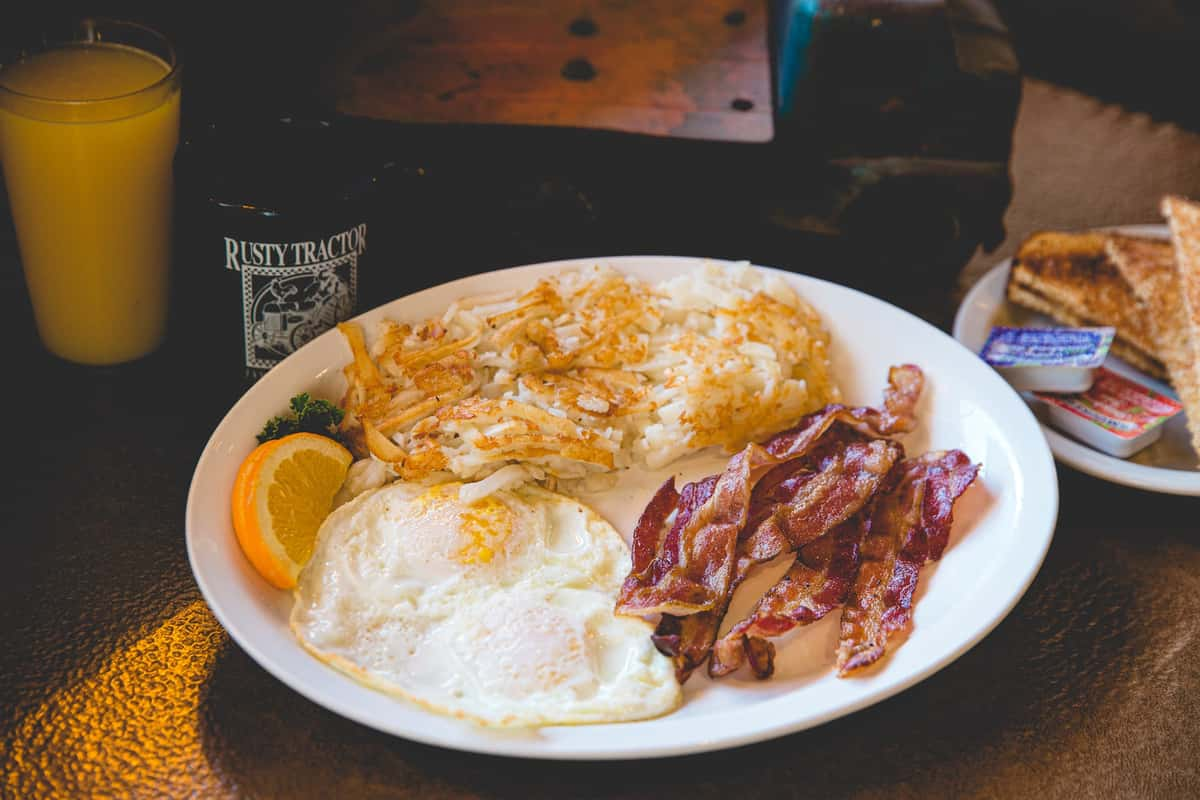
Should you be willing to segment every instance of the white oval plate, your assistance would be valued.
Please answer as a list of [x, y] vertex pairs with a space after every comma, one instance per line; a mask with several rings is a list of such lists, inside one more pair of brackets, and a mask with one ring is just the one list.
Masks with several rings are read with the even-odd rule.
[[[1128, 459], [1120, 459], [1101, 452], [1043, 424], [1042, 429], [1052, 451], [1060, 461], [1088, 474], [1114, 483], [1156, 492], [1183, 495], [1200, 495], [1200, 473], [1184, 415], [1180, 414], [1168, 422], [1159, 441]], [[994, 324], [1044, 326], [1058, 324], [1048, 317], [1020, 308], [1006, 299], [1006, 288], [1011, 258], [996, 265], [977, 282], [966, 295], [956, 314], [953, 330], [954, 337], [974, 353], [980, 352]], [[1171, 387], [1146, 375], [1115, 357], [1109, 357], [1104, 366], [1146, 384], [1172, 397], [1176, 396]], [[1136, 225], [1110, 229], [1124, 234], [1168, 238], [1169, 232], [1165, 225]]]
[[[486, 729], [428, 712], [366, 688], [308, 655], [294, 640], [287, 623], [292, 598], [261, 580], [242, 556], [230, 523], [229, 494], [238, 466], [255, 444], [254, 436], [266, 419], [283, 411], [290, 396], [302, 391], [337, 400], [344, 389], [341, 369], [351, 356], [340, 334], [333, 330], [311, 342], [267, 374], [236, 403], [216, 429], [197, 463], [186, 509], [187, 548], [196, 580], [211, 609], [237, 643], [264, 668], [299, 693], [334, 712], [380, 730], [414, 740], [469, 751], [534, 758], [599, 759], [663, 757], [738, 746], [811, 727], [885, 699], [940, 670], [975, 644], [1006, 616], [1034, 578], [1050, 542], [1057, 516], [1058, 490], [1054, 464], [1033, 414], [998, 375], [947, 335], [906, 312], [854, 290], [804, 276], [778, 272], [818, 309], [832, 334], [835, 372], [848, 402], [877, 403], [889, 365], [914, 361], [926, 371], [928, 388], [920, 406], [921, 428], [905, 443], [913, 454], [932, 448], [960, 448], [983, 465], [980, 479], [958, 504], [951, 545], [941, 562], [922, 571], [913, 634], [865, 676], [839, 680], [831, 672], [838, 614], [803, 630], [780, 649], [777, 676], [766, 683], [736, 675], [714, 683], [698, 673], [686, 684], [684, 706], [666, 717], [642, 722], [513, 731]], [[476, 275], [396, 300], [359, 316], [369, 332], [381, 317], [413, 321], [441, 313], [452, 300], [467, 295], [531, 286], [540, 276], [601, 263], [646, 279], [662, 279], [701, 265], [700, 259], [676, 257], [620, 257], [548, 263]], [[584, 497], [628, 538], [634, 520], [656, 486], [655, 477], [643, 472], [606, 493]], [[702, 457], [674, 467], [687, 478], [706, 473], [719, 459]], [[747, 608], [755, 597], [739, 592], [734, 613]], [[763, 576], [746, 591], [763, 590], [772, 576]]]

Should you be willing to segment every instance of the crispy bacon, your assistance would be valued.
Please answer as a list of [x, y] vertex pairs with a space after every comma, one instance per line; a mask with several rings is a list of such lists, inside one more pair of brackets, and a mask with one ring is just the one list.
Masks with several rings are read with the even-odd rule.
[[[707, 656], [728, 604], [727, 599], [720, 608], [687, 616], [663, 615], [651, 639], [660, 651], [675, 659], [677, 675], [681, 683], [687, 680], [693, 670], [702, 664]], [[797, 459], [774, 468], [753, 488], [750, 505], [750, 514], [746, 530], [752, 530], [771, 513], [776, 503], [785, 501], [794, 494], [800, 483], [813, 473], [805, 460]], [[738, 569], [728, 595], [732, 593], [749, 568], [739, 560]], [[689, 513], [685, 504], [680, 510], [680, 514]]]
[[915, 409], [924, 385], [923, 372], [913, 364], [890, 367], [887, 386], [885, 390], [883, 409], [868, 407], [849, 408], [835, 403], [809, 415], [793, 428], [775, 435], [763, 445], [771, 454], [791, 459], [806, 452], [836, 423], [840, 423], [866, 436], [878, 437], [910, 432], [916, 425]]
[[752, 489], [761, 477], [780, 462], [758, 445], [751, 444], [732, 458], [724, 471], [717, 477], [710, 496], [682, 523], [677, 526], [664, 538], [663, 546], [651, 570], [651, 582], [639, 581], [623, 585], [615, 612], [622, 614], [648, 614], [653, 613], [692, 614], [714, 608], [726, 594], [733, 576], [738, 535], [746, 523]]
[[710, 675], [721, 676], [736, 670], [746, 657], [757, 677], [764, 680], [773, 673], [775, 648], [766, 637], [777, 637], [797, 627], [815, 622], [842, 605], [857, 575], [859, 563], [859, 546], [869, 526], [869, 514], [859, 514], [839, 525], [827, 535], [805, 546], [787, 572], [760, 600], [753, 611], [715, 644], [709, 668]]
[[675, 520], [668, 533], [660, 551], [662, 555], [654, 562], [651, 580], [651, 584], [659, 582], [667, 572], [678, 564], [682, 535], [694, 515], [711, 498], [714, 493], [719, 475], [713, 475], [696, 482], [686, 484], [680, 493], [677, 501]]
[[[682, 617], [664, 615], [655, 633], [654, 641], [661, 651], [675, 658], [677, 674], [682, 682], [708, 657], [733, 592], [755, 566], [814, 541], [858, 512], [876, 491], [903, 453], [901, 446], [889, 440], [866, 440], [851, 434], [846, 441], [835, 441], [813, 453], [812, 458], [769, 490], [756, 495], [764, 507], [755, 510], [753, 517], [760, 520], [757, 527], [739, 543], [734, 577], [717, 607], [709, 611]], [[792, 495], [781, 497], [779, 491], [789, 487]]]
[[[903, 454], [903, 448], [893, 441], [884, 439], [870, 440], [847, 429], [826, 453], [821, 447], [812, 454], [818, 460], [817, 471], [807, 478], [800, 491], [787, 502], [776, 504], [740, 545], [736, 586], [747, 576], [753, 567], [771, 560], [782, 554], [817, 543], [826, 534], [859, 513], [879, 489]], [[710, 663], [709, 673], [715, 677], [736, 669], [735, 657]], [[760, 662], [765, 664], [772, 654], [762, 647], [758, 647]], [[714, 627], [709, 634], [708, 644], [710, 648], [717, 632]]]
[[[870, 648], [908, 623], [917, 570], [927, 557], [938, 558], [946, 546], [953, 503], [975, 476], [975, 469], [957, 450], [902, 462], [903, 447], [884, 437], [912, 430], [925, 377], [916, 366], [892, 367], [882, 409], [832, 405], [802, 419], [798, 425], [734, 456], [723, 472], [675, 490], [673, 479], [661, 486], [634, 530], [633, 567], [619, 594], [616, 613], [637, 615], [662, 614], [653, 637], [658, 649], [674, 658], [681, 683], [709, 657], [732, 594], [754, 567], [787, 552], [800, 551], [788, 573], [720, 643], [709, 666], [710, 675], [724, 675], [747, 660], [760, 678], [772, 674], [774, 647], [767, 639], [825, 616], [851, 596], [863, 608], [843, 613], [843, 647], [839, 652], [839, 668], [843, 673], [880, 657]], [[886, 501], [864, 512], [878, 496]], [[869, 565], [859, 569], [860, 552]]]
[[744, 575], [752, 567], [807, 544], [858, 512], [866, 501], [877, 491], [893, 466], [903, 455], [903, 449], [898, 443], [884, 439], [867, 439], [848, 431], [813, 453], [819, 459], [812, 474], [806, 477], [799, 492], [786, 502], [774, 504], [753, 530], [748, 531], [739, 549], [739, 572]]
[[979, 465], [970, 463], [970, 459], [961, 451], [953, 450], [943, 454], [939, 460], [937, 452], [921, 456], [930, 466], [923, 507], [923, 530], [927, 547], [926, 560], [940, 560], [948, 544], [953, 518], [953, 505], [978, 476]]
[[911, 627], [913, 595], [917, 585], [920, 567], [930, 558], [939, 558], [944, 550], [952, 523], [953, 504], [977, 476], [978, 468], [960, 450], [928, 453], [918, 458], [904, 461], [897, 468], [898, 478], [894, 488], [881, 495], [875, 506], [869, 531], [861, 547], [861, 564], [841, 618], [841, 633], [837, 651], [837, 666], [839, 677], [869, 665], [883, 656], [890, 635]]
[[633, 581], [648, 570], [660, 549], [667, 519], [675, 509], [679, 497], [674, 485], [673, 476], [662, 484], [640, 516], [634, 531], [632, 546], [632, 572], [625, 582]]
[[923, 385], [923, 374], [913, 365], [891, 367], [883, 410], [833, 405], [809, 417], [796, 428], [772, 438], [762, 446], [751, 444], [733, 458], [717, 479], [711, 495], [682, 523], [664, 537], [651, 574], [642, 573], [625, 582], [619, 595], [615, 612], [625, 614], [665, 613], [687, 615], [719, 609], [730, 590], [735, 572], [736, 543], [747, 526], [753, 489], [773, 468], [807, 454], [836, 422], [867, 435], [879, 436], [909, 430], [916, 424], [913, 413]]
[[754, 488], [751, 498], [750, 513], [747, 525], [739, 538], [744, 539], [771, 515], [779, 503], [786, 502], [794, 496], [802, 484], [812, 478], [815, 473], [812, 458], [796, 458], [779, 465], [766, 474]]

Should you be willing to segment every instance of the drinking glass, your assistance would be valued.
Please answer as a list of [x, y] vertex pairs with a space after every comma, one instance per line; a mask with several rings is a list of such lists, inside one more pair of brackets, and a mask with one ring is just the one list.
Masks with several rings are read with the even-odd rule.
[[0, 155], [25, 276], [41, 340], [50, 352], [68, 361], [93, 365], [117, 364], [145, 356], [160, 345], [166, 328], [173, 189], [172, 160], [178, 142], [181, 72], [174, 48], [162, 34], [139, 24], [105, 19], [87, 19], [45, 32], [13, 53], [0, 55]]

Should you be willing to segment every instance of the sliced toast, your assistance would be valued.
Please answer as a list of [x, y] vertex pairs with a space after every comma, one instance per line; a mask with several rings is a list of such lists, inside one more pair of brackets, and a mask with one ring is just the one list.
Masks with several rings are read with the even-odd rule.
[[1193, 441], [1193, 449], [1200, 455], [1200, 205], [1179, 197], [1169, 196], [1163, 199], [1162, 211], [1170, 226], [1173, 244], [1175, 273], [1178, 283], [1175, 291], [1182, 313], [1181, 328], [1185, 331], [1190, 343], [1191, 363], [1178, 380], [1172, 381], [1184, 404]]
[[1111, 326], [1117, 329], [1112, 349], [1113, 354], [1150, 375], [1163, 379], [1167, 379], [1167, 371], [1157, 350], [1150, 326], [1133, 290], [1112, 261], [1107, 252], [1108, 234], [1092, 232], [1079, 233], [1041, 232], [1033, 235], [1023, 243], [1014, 259], [1007, 288], [1008, 299], [1013, 303], [1048, 315], [1067, 326]]

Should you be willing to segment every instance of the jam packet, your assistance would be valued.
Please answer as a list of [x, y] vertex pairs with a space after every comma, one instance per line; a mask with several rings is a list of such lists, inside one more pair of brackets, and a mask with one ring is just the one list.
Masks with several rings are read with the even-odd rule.
[[1084, 393], [1069, 395], [1035, 392], [1034, 397], [1044, 402], [1050, 424], [1105, 453], [1121, 458], [1126, 458], [1152, 444], [1161, 437], [1164, 423], [1184, 409], [1179, 403], [1151, 388], [1100, 367], [1092, 387]]

